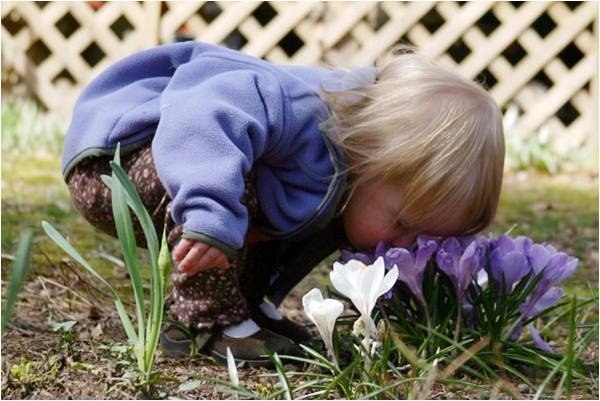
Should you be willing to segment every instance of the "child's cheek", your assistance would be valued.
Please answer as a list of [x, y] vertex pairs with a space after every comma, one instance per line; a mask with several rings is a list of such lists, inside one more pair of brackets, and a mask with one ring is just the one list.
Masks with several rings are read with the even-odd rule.
[[363, 220], [352, 227], [352, 232], [347, 234], [353, 246], [360, 248], [372, 248], [376, 246], [378, 242], [385, 239], [386, 235], [385, 230], [383, 230], [377, 225], [373, 224], [367, 220]]

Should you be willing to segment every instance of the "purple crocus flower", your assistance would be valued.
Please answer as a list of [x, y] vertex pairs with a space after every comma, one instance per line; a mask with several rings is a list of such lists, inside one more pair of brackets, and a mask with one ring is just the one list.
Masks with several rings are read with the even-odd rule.
[[[527, 317], [533, 317], [538, 313], [531, 313], [537, 310], [541, 311], [540, 307], [544, 307], [544, 302], [549, 302], [557, 293], [554, 286], [560, 283], [574, 272], [577, 267], [579, 260], [562, 252], [557, 252], [548, 257], [544, 252], [541, 257], [548, 262], [539, 272], [542, 276], [531, 294], [520, 307], [521, 313]], [[534, 260], [533, 265], [540, 266], [540, 262]], [[559, 296], [554, 303], [558, 300]]]
[[532, 267], [529, 252], [532, 246], [532, 240], [526, 237], [522, 236], [513, 239], [506, 235], [503, 235], [490, 242], [490, 256], [491, 270], [494, 280], [499, 286], [499, 290], [503, 289], [508, 292], [512, 292], [513, 286], [531, 271]]
[[375, 260], [372, 255], [362, 252], [353, 252], [349, 250], [343, 249], [340, 253], [339, 261], [342, 263], [346, 263], [354, 259], [359, 261], [367, 265], [372, 264]]
[[556, 254], [557, 250], [553, 246], [545, 244], [533, 244], [529, 250], [529, 254], [531, 259], [533, 269], [535, 274], [539, 274], [546, 267], [552, 256]]
[[[385, 260], [385, 255], [386, 253], [391, 247], [386, 244], [385, 242], [381, 241], [376, 245], [376, 247], [374, 252], [373, 259], [374, 261], [378, 259], [380, 257], [384, 257]], [[388, 270], [392, 268], [394, 266], [388, 265], [386, 262], [386, 269]]]
[[535, 304], [526, 310], [527, 304], [523, 304], [520, 308], [521, 313], [523, 313], [528, 317], [533, 317], [537, 315], [547, 309], [555, 305], [564, 294], [564, 290], [559, 287], [552, 287], [544, 293], [537, 301]]
[[533, 245], [530, 251], [533, 269], [536, 275], [542, 275], [535, 287], [524, 303], [520, 305], [519, 310], [521, 315], [514, 325], [509, 336], [512, 339], [517, 339], [520, 335], [523, 325], [524, 319], [535, 317], [539, 313], [555, 304], [559, 300], [562, 295], [562, 290], [555, 286], [572, 274], [575, 270], [578, 264], [579, 260], [562, 252], [558, 252], [552, 247], [543, 245], [537, 246]]
[[473, 281], [474, 277], [481, 268], [484, 259], [487, 242], [483, 239], [470, 238], [470, 242], [464, 239], [460, 240], [454, 237], [450, 237], [442, 242], [436, 256], [436, 261], [439, 268], [450, 278], [454, 285], [459, 299], [462, 299], [465, 292], [468, 287]]
[[422, 292], [424, 270], [431, 257], [437, 248], [437, 243], [432, 240], [422, 239], [417, 242], [417, 246], [414, 253], [404, 248], [392, 248], [388, 249], [384, 256], [385, 266], [391, 266], [396, 265], [399, 272], [398, 280], [406, 284], [411, 292], [416, 297], [427, 311], [427, 303]]

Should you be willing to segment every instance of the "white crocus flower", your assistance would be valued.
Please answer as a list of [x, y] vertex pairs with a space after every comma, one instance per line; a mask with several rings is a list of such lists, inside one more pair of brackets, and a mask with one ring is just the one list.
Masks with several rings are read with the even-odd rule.
[[344, 264], [338, 262], [334, 262], [333, 269], [330, 273], [330, 278], [335, 289], [350, 299], [361, 315], [365, 328], [365, 337], [369, 338], [376, 333], [376, 327], [372, 318], [371, 314], [376, 304], [377, 299], [392, 288], [396, 282], [398, 277], [398, 270], [395, 265], [386, 275], [383, 257], [379, 257], [372, 265], [367, 265], [357, 260], [351, 260]]
[[337, 367], [338, 366], [333, 347], [332, 336], [334, 328], [335, 322], [342, 312], [344, 308], [342, 302], [330, 298], [324, 299], [320, 289], [314, 288], [303, 296], [302, 300], [305, 313], [316, 326], [326, 346], [329, 356]]

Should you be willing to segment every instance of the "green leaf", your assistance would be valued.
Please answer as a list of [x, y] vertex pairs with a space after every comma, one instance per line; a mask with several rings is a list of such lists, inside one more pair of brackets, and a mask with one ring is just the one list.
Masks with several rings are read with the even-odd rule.
[[[137, 332], [138, 342], [145, 343], [145, 312], [142, 280], [136, 241], [132, 220], [122, 188], [116, 180], [112, 176], [110, 183], [112, 207], [116, 230], [122, 250], [125, 263], [129, 272], [135, 301], [137, 324], [138, 328]], [[115, 157], [118, 159], [118, 149]], [[134, 350], [139, 350], [139, 348], [134, 346]], [[138, 355], [143, 358], [144, 355]]]
[[42, 221], [42, 226], [47, 235], [72, 258], [77, 262], [89, 273], [108, 288], [112, 293], [116, 308], [129, 341], [135, 343], [137, 340], [137, 335], [120, 297], [114, 288], [101, 276], [95, 270], [79, 253], [52, 225], [45, 221]]

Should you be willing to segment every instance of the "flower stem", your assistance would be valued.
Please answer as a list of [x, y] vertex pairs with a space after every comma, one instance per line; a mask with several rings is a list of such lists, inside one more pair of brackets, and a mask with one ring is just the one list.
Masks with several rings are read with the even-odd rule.
[[327, 351], [328, 357], [332, 362], [335, 366], [338, 371], [339, 369], [339, 365], [334, 351], [328, 347]]
[[462, 319], [462, 307], [459, 303], [458, 306], [456, 322], [454, 332], [454, 341], [458, 343]]

